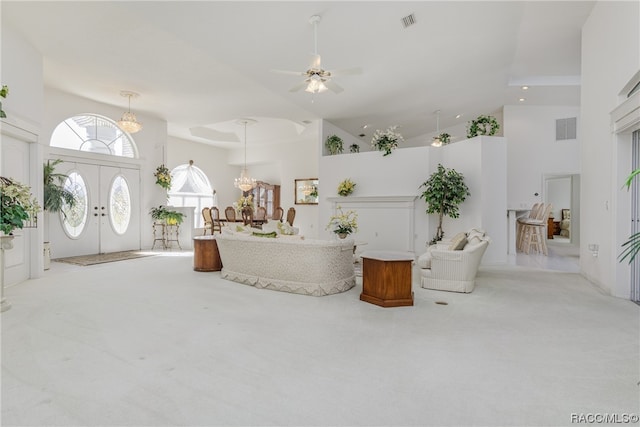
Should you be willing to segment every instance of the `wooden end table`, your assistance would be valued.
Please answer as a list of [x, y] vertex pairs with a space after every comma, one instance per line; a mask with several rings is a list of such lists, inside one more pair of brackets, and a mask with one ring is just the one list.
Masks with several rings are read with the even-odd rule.
[[193, 238], [194, 244], [194, 270], [203, 272], [220, 271], [222, 268], [222, 264], [215, 238], [215, 236], [209, 235], [203, 236], [196, 236]]
[[362, 253], [363, 265], [363, 289], [360, 296], [360, 300], [384, 307], [413, 306], [412, 277], [412, 263], [415, 258], [413, 254], [405, 252], [377, 251], [370, 251]]

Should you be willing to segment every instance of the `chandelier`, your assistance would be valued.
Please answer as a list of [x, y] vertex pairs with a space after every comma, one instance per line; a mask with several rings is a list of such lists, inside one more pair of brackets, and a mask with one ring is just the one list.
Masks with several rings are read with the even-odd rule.
[[246, 134], [246, 130], [247, 126], [255, 123], [257, 121], [250, 119], [241, 119], [236, 123], [244, 125], [244, 167], [239, 178], [236, 178], [234, 182], [234, 186], [245, 192], [249, 191], [256, 187], [256, 180], [249, 176], [246, 164], [247, 140]]
[[130, 102], [132, 97], [136, 99], [139, 95], [137, 93], [129, 91], [121, 91], [120, 94], [124, 97], [128, 97], [129, 101], [129, 106], [128, 111], [123, 114], [121, 118], [117, 123], [120, 128], [124, 131], [130, 133], [136, 133], [142, 129], [142, 124], [137, 121], [135, 114], [130, 111]]

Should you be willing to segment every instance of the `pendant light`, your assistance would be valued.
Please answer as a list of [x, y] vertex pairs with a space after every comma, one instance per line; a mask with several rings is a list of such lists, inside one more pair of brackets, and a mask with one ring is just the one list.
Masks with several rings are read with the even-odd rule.
[[431, 144], [433, 147], [440, 147], [443, 145], [443, 141], [440, 139], [439, 124], [440, 110], [438, 110], [434, 113], [436, 113], [437, 127], [437, 131], [436, 129], [437, 136], [433, 138], [433, 140]]
[[117, 123], [120, 128], [124, 131], [130, 133], [136, 133], [142, 129], [142, 123], [138, 122], [135, 115], [130, 110], [130, 106], [131, 98], [138, 98], [139, 94], [129, 91], [121, 91], [120, 94], [124, 97], [128, 97], [129, 101], [129, 106], [128, 111], [123, 114], [121, 118]]
[[255, 188], [257, 184], [255, 179], [250, 177], [247, 170], [246, 154], [247, 152], [247, 141], [246, 130], [247, 126], [256, 123], [256, 121], [251, 119], [241, 119], [237, 121], [237, 123], [244, 126], [244, 167], [239, 178], [235, 178], [234, 185], [237, 189], [238, 188], [244, 192], [247, 192]]

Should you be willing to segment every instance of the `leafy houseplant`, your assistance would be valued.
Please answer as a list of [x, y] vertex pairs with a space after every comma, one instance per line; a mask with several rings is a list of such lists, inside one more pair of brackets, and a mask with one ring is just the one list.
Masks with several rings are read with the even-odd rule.
[[77, 201], [75, 195], [64, 187], [64, 183], [68, 176], [64, 174], [55, 173], [55, 167], [63, 160], [57, 159], [52, 161], [48, 160], [43, 166], [44, 201], [44, 210], [52, 213], [61, 212], [64, 214], [63, 207], [73, 208]]
[[479, 135], [486, 135], [491, 136], [496, 134], [500, 128], [500, 126], [496, 119], [492, 116], [488, 115], [479, 115], [476, 119], [469, 122], [467, 129], [467, 138], [472, 138]]
[[[0, 97], [5, 98], [6, 98], [9, 92], [8, 86], [4, 85], [3, 84], [0, 90]], [[5, 113], [2, 109], [2, 104], [0, 101], [0, 118], [6, 118], [6, 114]]]
[[384, 151], [383, 157], [392, 153], [392, 151], [398, 147], [399, 143], [405, 141], [401, 134], [397, 132], [398, 126], [390, 126], [386, 131], [376, 130], [373, 136], [371, 144], [373, 148], [379, 151]]
[[154, 221], [159, 222], [163, 222], [169, 225], [181, 224], [184, 219], [184, 214], [180, 212], [170, 210], [165, 206], [161, 205], [157, 207], [153, 207], [150, 211], [151, 216]]
[[452, 218], [459, 218], [459, 206], [470, 194], [466, 185], [462, 174], [452, 169], [446, 169], [439, 163], [438, 168], [420, 187], [425, 189], [420, 197], [425, 199], [428, 214], [437, 213], [439, 216], [439, 222], [436, 233], [431, 243], [442, 240], [444, 233], [442, 229], [443, 216], [448, 216]]
[[331, 155], [341, 154], [343, 151], [343, 140], [339, 137], [336, 135], [332, 135], [327, 138], [325, 145]]
[[349, 146], [351, 154], [352, 153], [359, 153], [360, 151], [360, 146], [357, 144], [353, 144]]
[[357, 231], [358, 228], [357, 223], [357, 213], [351, 210], [344, 213], [339, 205], [338, 207], [339, 214], [330, 217], [330, 221], [326, 228], [326, 229], [330, 229], [341, 238], [345, 238], [347, 235]]
[[445, 145], [451, 142], [450, 141], [451, 135], [447, 133], [441, 133], [441, 134], [433, 138], [434, 140], [438, 140], [444, 145]]
[[10, 235], [16, 229], [22, 229], [24, 226], [24, 222], [37, 213], [41, 209], [35, 197], [31, 194], [30, 187], [8, 178], [0, 177], [0, 230], [6, 235]]
[[348, 196], [353, 193], [354, 189], [355, 189], [356, 183], [355, 183], [348, 178], [340, 182], [337, 190], [339, 195], [344, 197]]
[[[631, 264], [640, 252], [640, 232], [631, 235], [627, 241], [622, 244], [623, 252], [619, 256], [619, 261], [621, 262], [628, 258], [628, 263]], [[626, 189], [630, 189], [633, 179], [640, 177], [640, 169], [636, 169], [630, 174], [625, 183]]]

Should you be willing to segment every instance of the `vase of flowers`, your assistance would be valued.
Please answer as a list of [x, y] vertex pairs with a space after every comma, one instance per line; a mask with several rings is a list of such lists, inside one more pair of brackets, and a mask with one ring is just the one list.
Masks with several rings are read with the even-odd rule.
[[157, 167], [154, 176], [156, 179], [156, 183], [164, 189], [168, 191], [171, 187], [171, 180], [172, 178], [169, 170], [163, 163]]
[[392, 153], [392, 150], [396, 149], [400, 143], [404, 141], [404, 139], [401, 134], [397, 132], [398, 126], [391, 126], [384, 131], [376, 130], [373, 136], [371, 144], [373, 148], [379, 151], [384, 151], [383, 157]]
[[344, 239], [350, 234], [356, 232], [358, 228], [357, 223], [357, 213], [351, 210], [343, 213], [342, 207], [338, 206], [338, 214], [330, 217], [330, 221], [326, 228], [329, 229], [336, 234], [339, 238]]
[[348, 178], [339, 183], [339, 185], [337, 191], [339, 195], [344, 197], [348, 196], [353, 193], [354, 189], [355, 189], [356, 183], [355, 183]]
[[236, 210], [238, 214], [241, 214], [243, 210], [248, 208], [249, 209], [253, 210], [254, 208], [253, 196], [254, 195], [250, 194], [246, 196], [244, 196], [244, 195], [240, 197], [236, 203], [234, 203]]
[[0, 177], [0, 231], [6, 235], [10, 235], [16, 229], [22, 229], [27, 221], [34, 217], [40, 209], [40, 207], [36, 199], [31, 193], [30, 187], [20, 183], [10, 178]]

